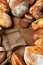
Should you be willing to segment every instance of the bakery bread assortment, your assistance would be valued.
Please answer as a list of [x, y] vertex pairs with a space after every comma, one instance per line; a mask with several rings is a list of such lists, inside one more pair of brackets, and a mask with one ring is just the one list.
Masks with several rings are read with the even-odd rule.
[[[0, 0], [0, 65], [43, 65], [43, 0], [37, 0], [35, 1], [35, 0]], [[25, 28], [23, 30], [27, 28], [32, 29], [28, 27], [31, 26], [34, 33], [33, 33], [34, 34], [32, 39], [33, 39], [34, 45], [32, 46], [32, 45], [31, 46], [28, 46], [28, 44], [25, 44], [25, 41], [28, 42], [25, 39], [22, 39], [22, 36], [18, 32], [21, 32], [21, 31], [18, 31], [19, 29], [15, 31], [15, 30], [11, 30], [11, 29], [13, 29], [13, 28], [15, 29], [16, 28], [17, 28], [18, 25], [19, 27], [22, 27], [20, 28], [21, 29], [21, 28]], [[17, 49], [20, 49], [21, 50], [20, 47], [25, 47], [25, 49], [23, 54], [23, 57], [22, 54], [20, 54], [22, 51], [20, 51], [20, 53], [17, 52]], [[14, 25], [16, 25], [15, 21], [13, 22], [13, 16], [14, 18], [19, 18], [16, 20], [17, 21], [17, 26], [15, 26], [15, 28], [14, 28]], [[6, 33], [6, 29], [8, 31], [9, 28], [11, 31], [10, 31], [10, 33], [8, 32], [8, 33]], [[25, 34], [24, 34], [26, 36], [25, 34], [26, 34], [26, 32], [28, 32], [28, 29], [27, 29], [27, 31], [25, 32], [25, 31], [22, 34], [25, 32]], [[14, 32], [15, 33], [10, 35], [10, 33]], [[32, 33], [31, 30], [29, 32]], [[19, 22], [18, 22], [18, 19], [19, 19]], [[21, 40], [18, 42], [18, 40]], [[19, 43], [17, 44], [17, 42]], [[28, 38], [28, 37], [25, 37]], [[30, 41], [32, 42], [31, 40]], [[31, 36], [32, 37], [32, 35]], [[13, 41], [13, 40], [15, 40]], [[14, 23], [15, 23], [15, 24]], [[17, 32], [17, 33], [16, 32]], [[27, 33], [28, 34], [28, 33]], [[27, 35], [28, 36], [28, 35]], [[20, 36], [20, 37], [19, 36]], [[3, 39], [4, 38], [4, 39]], [[30, 42], [29, 42], [30, 43]], [[16, 45], [15, 45], [16, 44]], [[23, 49], [22, 49], [23, 50]], [[7, 63], [8, 63], [8, 64]], [[10, 64], [9, 63], [10, 63]]]

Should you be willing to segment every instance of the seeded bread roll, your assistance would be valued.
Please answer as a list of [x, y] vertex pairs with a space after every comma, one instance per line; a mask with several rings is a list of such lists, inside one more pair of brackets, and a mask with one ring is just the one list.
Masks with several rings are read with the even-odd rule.
[[24, 59], [27, 65], [43, 65], [43, 50], [40, 48], [36, 46], [30, 46], [29, 48], [29, 46], [25, 48], [24, 57]]

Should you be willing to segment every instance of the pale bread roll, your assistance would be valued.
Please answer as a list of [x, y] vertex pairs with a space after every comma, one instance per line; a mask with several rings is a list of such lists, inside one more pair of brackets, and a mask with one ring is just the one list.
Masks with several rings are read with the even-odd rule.
[[9, 5], [11, 9], [12, 14], [17, 17], [21, 17], [25, 15], [24, 14], [28, 12], [28, 7], [29, 7], [28, 3], [24, 0], [9, 0], [11, 1], [8, 0], [9, 4]]
[[25, 48], [24, 57], [24, 59], [27, 65], [43, 65], [43, 50], [36, 46], [30, 46], [29, 48], [29, 46]]

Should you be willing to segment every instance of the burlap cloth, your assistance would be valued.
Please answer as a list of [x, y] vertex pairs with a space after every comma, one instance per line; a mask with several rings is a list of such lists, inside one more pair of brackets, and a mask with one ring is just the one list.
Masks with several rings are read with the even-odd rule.
[[29, 28], [22, 28], [18, 25], [19, 21], [19, 18], [13, 18], [14, 28], [7, 30], [5, 30], [5, 34], [3, 36], [3, 40], [2, 44], [6, 50], [7, 52], [7, 57], [5, 61], [0, 64], [1, 65], [12, 65], [8, 63], [10, 63], [10, 60], [12, 52], [18, 51], [23, 57], [25, 47], [28, 45], [33, 45], [33, 40], [32, 36], [34, 32], [31, 27], [31, 26], [30, 24]]

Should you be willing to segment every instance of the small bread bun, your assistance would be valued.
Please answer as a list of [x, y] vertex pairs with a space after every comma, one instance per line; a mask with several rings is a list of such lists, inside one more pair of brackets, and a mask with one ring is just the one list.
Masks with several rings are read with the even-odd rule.
[[8, 14], [1, 11], [0, 12], [0, 26], [2, 26], [4, 28], [8, 28], [12, 26], [12, 22], [10, 16]]
[[30, 46], [29, 48], [29, 46], [25, 48], [24, 57], [24, 59], [27, 65], [43, 65], [43, 50], [40, 48], [36, 46]]
[[36, 40], [34, 44], [42, 49], [43, 49], [43, 38], [38, 39], [37, 42]]

